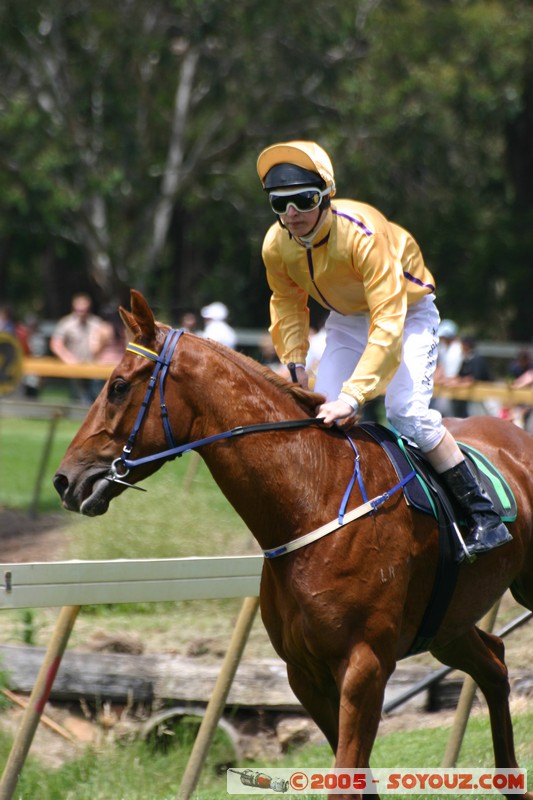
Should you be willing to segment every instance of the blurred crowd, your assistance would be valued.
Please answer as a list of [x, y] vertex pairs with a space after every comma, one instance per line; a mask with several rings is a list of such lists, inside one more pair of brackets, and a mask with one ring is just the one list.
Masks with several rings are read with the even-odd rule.
[[[67, 364], [117, 364], [122, 357], [127, 341], [126, 332], [115, 305], [102, 308], [98, 314], [93, 313], [92, 297], [85, 293], [77, 293], [72, 297], [70, 312], [59, 320], [47, 336], [37, 317], [29, 317], [23, 322], [17, 319], [10, 307], [6, 305], [0, 306], [0, 332], [5, 332], [16, 338], [20, 344], [24, 356], [40, 357], [51, 354]], [[184, 313], [180, 322], [181, 327], [196, 334], [210, 338], [232, 348], [237, 347], [237, 334], [228, 321], [229, 310], [224, 303], [216, 301], [203, 307], [198, 314], [192, 311]], [[72, 401], [90, 405], [99, 393], [104, 382], [99, 379], [69, 379], [70, 397]], [[41, 381], [37, 376], [25, 375], [23, 381], [22, 392], [28, 398], [37, 398], [41, 388]]]
[[[68, 364], [85, 363], [108, 364], [118, 363], [123, 354], [126, 343], [126, 333], [116, 307], [103, 307], [98, 315], [93, 313], [91, 297], [83, 292], [72, 296], [70, 313], [59, 320], [49, 336], [45, 335], [37, 317], [29, 316], [23, 321], [19, 321], [7, 305], [0, 306], [0, 332], [6, 332], [17, 338], [24, 355], [37, 357], [51, 354]], [[496, 401], [470, 401], [439, 396], [438, 387], [467, 387], [476, 382], [487, 382], [495, 380], [488, 359], [479, 352], [475, 338], [461, 333], [457, 324], [452, 319], [443, 319], [438, 330], [439, 341], [435, 383], [437, 391], [431, 404], [445, 416], [463, 417], [485, 414], [507, 418], [533, 433], [533, 407], [523, 405], [506, 408]], [[229, 322], [230, 312], [224, 302], [214, 301], [201, 308], [199, 312], [189, 310], [182, 315], [178, 325], [191, 333], [209, 338], [231, 348], [237, 348], [237, 333]], [[509, 365], [507, 379], [513, 388], [533, 388], [533, 354], [527, 349], [521, 349]], [[325, 329], [320, 325], [310, 329], [309, 348], [306, 365], [312, 387], [317, 368], [325, 346]], [[258, 360], [286, 379], [290, 379], [289, 370], [278, 359], [269, 334], [266, 330], [258, 344]], [[103, 380], [80, 379], [69, 381], [71, 400], [87, 404], [93, 403], [103, 384]], [[37, 398], [42, 385], [38, 376], [24, 375], [22, 390], [27, 398]], [[380, 397], [365, 406], [363, 419], [383, 421], [383, 405]]]
[[[490, 382], [496, 379], [491, 370], [489, 361], [479, 352], [475, 337], [460, 334], [458, 325], [451, 319], [443, 319], [438, 330], [439, 340], [437, 366], [435, 374], [435, 386], [451, 388], [472, 386], [475, 382]], [[533, 420], [532, 407], [522, 405], [507, 407], [495, 400], [474, 401], [441, 397], [437, 394], [433, 400], [433, 407], [437, 408], [444, 416], [465, 417], [486, 414], [511, 420], [521, 427], [533, 432]], [[511, 388], [533, 388], [533, 356], [527, 348], [519, 351], [507, 370], [506, 379]]]

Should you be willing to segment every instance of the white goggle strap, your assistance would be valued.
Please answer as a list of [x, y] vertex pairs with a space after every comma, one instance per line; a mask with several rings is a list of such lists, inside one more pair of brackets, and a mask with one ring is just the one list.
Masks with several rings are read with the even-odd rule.
[[275, 196], [276, 197], [282, 197], [294, 195], [302, 194], [311, 190], [315, 190], [319, 192], [321, 196], [321, 199], [335, 189], [334, 185], [323, 190], [319, 190], [317, 186], [308, 186], [295, 188], [281, 189], [277, 189], [269, 192], [269, 197]]

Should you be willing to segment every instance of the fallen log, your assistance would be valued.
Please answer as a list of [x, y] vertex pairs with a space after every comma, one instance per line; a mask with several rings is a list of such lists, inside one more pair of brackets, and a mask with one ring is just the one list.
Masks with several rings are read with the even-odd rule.
[[[163, 654], [136, 655], [86, 652], [66, 650], [52, 689], [50, 700], [68, 701], [82, 697], [120, 703], [131, 701], [150, 704], [156, 701], [181, 701], [193, 703], [204, 703], [208, 701], [220, 669], [220, 662], [207, 663], [177, 655]], [[242, 661], [228, 698], [228, 704], [253, 707], [262, 706], [279, 709], [292, 709], [301, 707], [288, 684], [284, 663], [275, 659], [267, 659], [260, 661]], [[10, 690], [30, 693], [45, 653], [43, 648], [24, 646], [0, 646], [0, 669], [8, 673]]]
[[[71, 701], [83, 697], [87, 702], [140, 703], [148, 705], [174, 702], [206, 705], [211, 695], [220, 669], [220, 661], [206, 662], [199, 659], [169, 654], [149, 654], [137, 655], [66, 650], [52, 688], [50, 699], [54, 701]], [[245, 659], [240, 662], [235, 679], [229, 693], [227, 705], [290, 712], [301, 711], [301, 707], [287, 681], [285, 663], [274, 658], [258, 660]], [[0, 645], [0, 669], [8, 674], [9, 690], [30, 694], [45, 653], [44, 648]], [[426, 676], [432, 670], [418, 665], [399, 664], [387, 687], [385, 699], [386, 703]], [[443, 685], [441, 706], [453, 707], [453, 694], [458, 698], [463, 678], [463, 673], [456, 673], [453, 678], [448, 677]], [[512, 679], [513, 693], [530, 695], [533, 690], [533, 676], [531, 671], [513, 671]], [[408, 702], [411, 708], [424, 709], [429, 705], [426, 691]], [[438, 710], [439, 704], [433, 688], [431, 698], [432, 710]]]

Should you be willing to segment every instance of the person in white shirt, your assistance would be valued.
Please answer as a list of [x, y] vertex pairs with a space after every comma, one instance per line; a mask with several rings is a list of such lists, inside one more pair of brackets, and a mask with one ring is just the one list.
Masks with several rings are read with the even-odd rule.
[[237, 343], [237, 337], [235, 331], [226, 321], [229, 314], [227, 306], [224, 303], [216, 301], [202, 308], [200, 313], [205, 322], [203, 333], [204, 338], [209, 338], [222, 344], [234, 350]]
[[[457, 377], [463, 361], [463, 349], [461, 340], [458, 335], [459, 331], [456, 323], [450, 319], [442, 319], [437, 332], [439, 338], [437, 367], [434, 376], [434, 382], [436, 386], [446, 383], [448, 379]], [[443, 417], [455, 416], [453, 399], [434, 395], [431, 402], [431, 408], [437, 409]]]

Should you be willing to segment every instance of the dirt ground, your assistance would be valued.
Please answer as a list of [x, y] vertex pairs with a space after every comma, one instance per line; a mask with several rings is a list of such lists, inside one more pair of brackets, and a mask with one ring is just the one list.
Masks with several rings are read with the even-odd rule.
[[[66, 557], [68, 538], [65, 514], [40, 515], [33, 519], [28, 513], [0, 509], [0, 561], [6, 563], [16, 563], [60, 560]], [[122, 727], [128, 732], [128, 718], [120, 719], [118, 727], [113, 723], [107, 727], [93, 720], [84, 720], [82, 713], [72, 713], [72, 709], [61, 708], [48, 705], [45, 710], [52, 719], [73, 735], [75, 741], [70, 741], [41, 724], [38, 729], [30, 752], [52, 768], [77, 755], [87, 741], [104, 744], [106, 736], [120, 735]], [[407, 707], [384, 718], [380, 726], [380, 735], [391, 732], [423, 727], [427, 728], [452, 724], [454, 712], [450, 710], [427, 714], [422, 710]], [[507, 644], [509, 669], [512, 677], [513, 666], [530, 666], [530, 656], [533, 643], [533, 625], [529, 623], [521, 629], [522, 633]], [[23, 711], [13, 705], [0, 713], [0, 728], [14, 734], [18, 727]], [[531, 698], [514, 698], [511, 708], [516, 714], [530, 709]], [[323, 738], [310, 722], [311, 728], [305, 737], [319, 742]], [[508, 592], [501, 608], [511, 611], [513, 601]], [[486, 710], [482, 701], [480, 711]]]
[[14, 563], [29, 563], [33, 562], [61, 560], [67, 544], [67, 540], [65, 532], [66, 517], [63, 513], [32, 516], [27, 513], [3, 509], [0, 509], [0, 561]]

